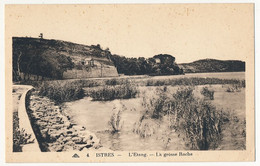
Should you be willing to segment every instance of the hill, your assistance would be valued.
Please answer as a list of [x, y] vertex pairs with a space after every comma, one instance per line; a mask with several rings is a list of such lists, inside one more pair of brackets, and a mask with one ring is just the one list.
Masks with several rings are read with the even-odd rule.
[[195, 61], [191, 63], [185, 63], [179, 64], [179, 67], [183, 69], [184, 73], [195, 73], [214, 72], [234, 72], [245, 71], [245, 62], [236, 60], [225, 60], [207, 59], [203, 59], [201, 60]]
[[118, 73], [128, 75], [173, 75], [187, 73], [214, 72], [222, 72], [245, 71], [245, 62], [232, 60], [226, 61], [211, 59], [206, 59], [195, 61], [191, 63], [176, 64], [174, 56], [167, 54], [159, 54], [149, 58], [140, 57], [138, 58], [129, 58], [117, 55], [112, 55], [108, 49], [103, 50], [99, 44], [90, 46], [59, 40], [51, 40], [40, 38], [17, 37], [13, 37], [13, 80], [25, 80], [58, 79], [88, 78], [93, 77], [109, 77], [118, 76]]
[[110, 60], [111, 54], [109, 50], [104, 50], [98, 45], [93, 45], [89, 46], [75, 43], [58, 40], [51, 40], [39, 38], [17, 37], [13, 37], [13, 74], [16, 78], [20, 76], [20, 79], [30, 79], [49, 78], [54, 79], [79, 78], [98, 77], [115, 76], [119, 76], [113, 62]]

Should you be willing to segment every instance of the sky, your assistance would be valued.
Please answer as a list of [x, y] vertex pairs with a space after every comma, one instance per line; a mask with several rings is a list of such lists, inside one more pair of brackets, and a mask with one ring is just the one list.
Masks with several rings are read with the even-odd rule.
[[100, 44], [103, 49], [109, 48], [112, 54], [116, 54], [128, 57], [151, 57], [158, 54], [169, 54], [175, 57], [177, 63], [184, 63], [206, 58], [225, 60], [245, 60], [254, 53], [254, 15], [253, 11], [254, 7], [252, 4], [174, 4], [158, 5], [7, 5], [5, 9], [6, 33], [6, 38], [10, 40], [12, 36], [23, 37], [27, 36], [36, 37], [42, 32], [45, 39], [54, 39], [63, 40], [86, 45]]

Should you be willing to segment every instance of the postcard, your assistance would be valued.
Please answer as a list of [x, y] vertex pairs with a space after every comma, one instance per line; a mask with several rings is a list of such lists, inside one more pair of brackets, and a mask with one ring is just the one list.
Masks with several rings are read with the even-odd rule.
[[254, 69], [254, 3], [245, 3], [191, 4], [186, 4], [30, 4], [5, 4], [5, 17], [6, 111], [6, 162], [135, 162], [216, 161], [255, 161], [255, 146]]

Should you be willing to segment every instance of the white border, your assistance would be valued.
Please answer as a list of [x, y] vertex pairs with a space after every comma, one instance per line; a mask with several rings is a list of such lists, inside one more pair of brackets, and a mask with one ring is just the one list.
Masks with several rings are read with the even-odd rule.
[[[256, 162], [209, 162], [211, 163], [205, 162], [184, 162], [158, 163], [106, 163], [105, 165], [113, 166], [114, 165], [138, 165], [136, 166], [144, 165], [148, 166], [161, 165], [165, 165], [169, 166], [174, 164], [175, 165], [180, 165], [184, 166], [193, 165], [209, 165], [216, 166], [214, 165], [228, 166], [232, 165], [236, 166], [245, 165], [253, 166], [260, 165], [259, 151], [260, 147], [259, 143], [260, 135], [260, 122], [259, 124], [260, 116], [259, 108], [260, 108], [259, 102], [259, 98], [260, 88], [259, 89], [260, 80], [259, 75], [260, 69], [258, 66], [260, 63], [260, 37], [260, 5], [260, 1], [254, 0], [61, 0], [0, 0], [0, 25], [1, 23], [0, 30], [0, 93], [0, 132], [1, 130], [0, 138], [0, 165], [8, 165], [10, 166], [17, 165], [21, 166], [26, 165], [33, 165], [36, 163], [28, 164], [29, 163], [21, 164], [9, 164], [5, 163], [5, 114], [5, 77], [4, 38], [4, 5], [7, 4], [89, 4], [93, 3], [98, 4], [109, 4], [118, 3], [122, 4], [137, 3], [141, 4], [150, 3], [212, 3], [255, 3], [255, 88], [256, 86], [255, 95], [255, 106], [256, 138]], [[104, 163], [72, 163], [64, 163], [60, 164], [54, 163], [49, 164], [45, 163], [40, 163], [36, 165], [87, 165], [99, 165]]]

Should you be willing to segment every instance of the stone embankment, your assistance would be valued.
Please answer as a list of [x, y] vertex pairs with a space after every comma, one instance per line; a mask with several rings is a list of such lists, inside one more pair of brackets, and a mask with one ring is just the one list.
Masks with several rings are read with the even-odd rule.
[[30, 101], [28, 105], [28, 110], [33, 127], [40, 145], [42, 151], [53, 151], [57, 152], [66, 151], [86, 151], [92, 149], [97, 149], [101, 148], [100, 140], [96, 137], [94, 133], [87, 131], [85, 126], [79, 126], [70, 122], [70, 117], [64, 113], [62, 106], [55, 105], [55, 103], [46, 97], [37, 96], [37, 92], [32, 92], [30, 96]]

